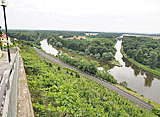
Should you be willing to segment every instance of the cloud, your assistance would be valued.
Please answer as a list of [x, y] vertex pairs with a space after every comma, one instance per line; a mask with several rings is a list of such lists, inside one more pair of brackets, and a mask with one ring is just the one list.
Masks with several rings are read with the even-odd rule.
[[[81, 30], [107, 31], [134, 31], [132, 32], [140, 31], [145, 32], [143, 31], [150, 32], [157, 32], [160, 25], [160, 18], [158, 17], [160, 13], [160, 0], [131, 0], [133, 1], [127, 0], [97, 0], [99, 1], [91, 0], [42, 0], [9, 0], [9, 6], [6, 8], [7, 12], [7, 19], [9, 28], [19, 28], [32, 29], [30, 28], [39, 29], [63, 29], [74, 30], [72, 29]], [[3, 19], [3, 15], [1, 15], [0, 20], [0, 25], [4, 28]], [[3, 12], [1, 7], [0, 12]]]

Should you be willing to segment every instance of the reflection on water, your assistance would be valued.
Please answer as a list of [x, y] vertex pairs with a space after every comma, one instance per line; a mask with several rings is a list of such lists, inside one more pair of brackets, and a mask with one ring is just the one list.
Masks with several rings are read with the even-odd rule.
[[[160, 79], [160, 76], [150, 73], [138, 67], [129, 61], [125, 58], [122, 58], [125, 63], [125, 67], [131, 67], [134, 71], [134, 75], [136, 76], [140, 75], [139, 74], [143, 76], [145, 73], [146, 77], [143, 78], [146, 79], [147, 78], [149, 80], [146, 81], [145, 79], [145, 84], [143, 85], [148, 86], [150, 87], [152, 83], [152, 82], [154, 79], [155, 78]], [[150, 85], [145, 85], [148, 84]]]
[[146, 77], [144, 77], [145, 81], [145, 86], [146, 86], [150, 87], [152, 83], [153, 79], [154, 81], [154, 76], [152, 74], [146, 73]]
[[153, 74], [141, 69], [127, 60], [128, 59], [124, 58], [120, 51], [121, 47], [122, 41], [117, 41], [117, 45], [116, 43], [115, 47], [117, 50], [115, 57], [115, 59], [123, 66], [121, 67], [115, 66], [114, 68], [109, 70], [110, 72], [110, 74], [112, 74], [118, 82], [126, 81], [128, 83], [128, 87], [132, 89], [141, 95], [145, 95], [144, 96], [157, 102], [160, 103], [160, 98], [159, 100], [160, 94], [160, 76], [157, 76]]

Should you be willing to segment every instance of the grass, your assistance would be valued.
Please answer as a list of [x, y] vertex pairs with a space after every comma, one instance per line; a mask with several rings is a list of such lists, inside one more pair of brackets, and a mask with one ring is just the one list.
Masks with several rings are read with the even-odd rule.
[[11, 48], [17, 46], [15, 45], [10, 45], [9, 47]]
[[0, 57], [1, 58], [5, 55], [2, 53], [2, 55]]
[[131, 62], [140, 68], [141, 68], [149, 72], [157, 75], [160, 76], [160, 68], [158, 68], [154, 70], [152, 69], [148, 66], [143, 65], [128, 57], [123, 50], [123, 46], [122, 45], [121, 51], [122, 55], [126, 58]]
[[145, 102], [151, 102], [149, 103], [155, 107], [160, 108], [160, 104], [159, 104], [154, 101], [147, 98], [142, 95], [140, 95], [134, 91], [127, 90], [126, 88], [118, 84], [115, 84], [115, 86], [119, 88], [132, 95], [133, 95], [138, 98], [144, 101]]
[[121, 66], [121, 65], [117, 60], [113, 59], [114, 60], [109, 61], [110, 63], [117, 66]]
[[94, 38], [86, 37], [87, 42], [88, 41], [92, 41], [100, 38]]

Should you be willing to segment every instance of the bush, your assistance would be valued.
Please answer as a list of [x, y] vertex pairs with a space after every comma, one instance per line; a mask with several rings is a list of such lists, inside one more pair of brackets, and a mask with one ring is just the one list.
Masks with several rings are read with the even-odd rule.
[[120, 85], [124, 87], [127, 87], [127, 82], [125, 81], [121, 82], [120, 81]]
[[156, 108], [152, 108], [152, 112], [157, 115], [160, 116], [160, 109]]
[[67, 51], [71, 52], [74, 50], [70, 49]]
[[58, 70], [61, 70], [60, 66], [59, 68], [58, 66]]
[[80, 52], [77, 54], [81, 55], [85, 55], [84, 52]]
[[63, 46], [61, 42], [57, 42], [56, 45], [58, 47], [62, 48]]

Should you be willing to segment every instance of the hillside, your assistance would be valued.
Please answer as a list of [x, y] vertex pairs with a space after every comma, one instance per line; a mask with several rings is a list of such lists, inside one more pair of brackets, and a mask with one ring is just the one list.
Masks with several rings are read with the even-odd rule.
[[111, 91], [97, 83], [87, 78], [85, 78], [77, 72], [66, 68], [63, 68], [55, 64], [52, 64], [41, 60], [36, 52], [29, 46], [21, 45], [21, 55], [23, 59], [25, 69], [27, 74], [28, 84], [30, 91], [32, 99], [34, 111], [36, 116], [50, 117], [61, 116], [118, 116], [147, 116], [145, 117], [155, 116], [150, 112], [138, 106], [132, 102], [112, 91]]

